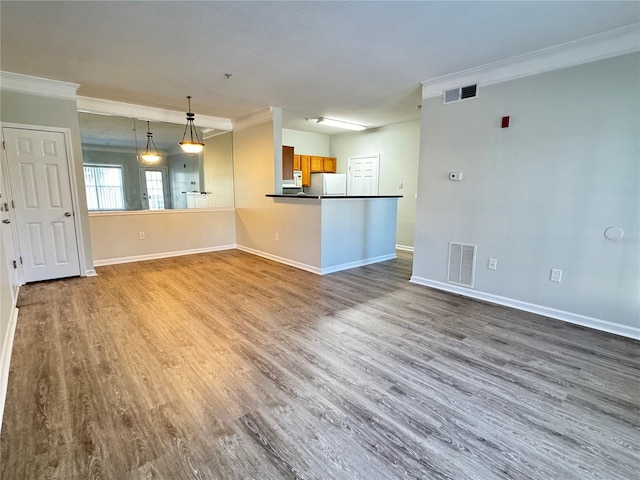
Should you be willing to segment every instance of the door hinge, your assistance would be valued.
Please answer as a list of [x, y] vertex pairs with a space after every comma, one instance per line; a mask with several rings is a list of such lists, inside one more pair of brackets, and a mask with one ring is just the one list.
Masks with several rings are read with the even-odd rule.
[[21, 266], [23, 264], [23, 260], [21, 256], [19, 258]]
[[6, 150], [6, 147], [4, 139], [2, 142], [3, 149]]
[[16, 209], [15, 208], [15, 204], [13, 200], [11, 200], [11, 204], [12, 208]]
[[17, 263], [14, 259], [12, 262], [14, 270], [15, 269], [17, 269]]

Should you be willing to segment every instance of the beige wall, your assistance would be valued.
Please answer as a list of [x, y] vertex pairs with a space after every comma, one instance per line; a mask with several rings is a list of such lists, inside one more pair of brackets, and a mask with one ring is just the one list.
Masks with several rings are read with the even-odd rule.
[[204, 204], [208, 207], [234, 207], [233, 158], [233, 135], [231, 131], [205, 140], [204, 157], [204, 166], [203, 164], [205, 184], [204, 187], [208, 195]]
[[280, 137], [274, 130], [282, 130], [277, 120], [234, 130], [233, 143], [237, 245], [242, 249], [314, 271], [320, 269], [320, 202], [311, 200], [304, 204], [297, 200], [275, 200], [264, 196], [268, 193], [274, 193], [274, 152], [281, 150]]
[[347, 172], [348, 158], [352, 156], [370, 154], [380, 154], [379, 191], [380, 195], [404, 195], [398, 202], [398, 216], [396, 236], [396, 241], [399, 246], [414, 247], [414, 228], [416, 212], [416, 202], [415, 198], [417, 191], [420, 136], [420, 122], [416, 121], [372, 129], [361, 132], [352, 132], [334, 135], [330, 137], [331, 156], [337, 157], [338, 164], [337, 172]]
[[[147, 211], [141, 212], [94, 213], [90, 215], [94, 260], [96, 265], [102, 265], [164, 256], [232, 248], [235, 244], [235, 217], [233, 209], [221, 210], [168, 210], [156, 212]], [[139, 231], [144, 233], [144, 240], [139, 240]]]
[[47, 97], [2, 90], [0, 102], [0, 117], [3, 122], [37, 126], [47, 126], [70, 129], [73, 164], [79, 208], [75, 213], [80, 220], [80, 228], [79, 237], [83, 242], [79, 253], [84, 256], [85, 268], [87, 272], [93, 269], [88, 215], [84, 183], [83, 160], [76, 102], [75, 100]]

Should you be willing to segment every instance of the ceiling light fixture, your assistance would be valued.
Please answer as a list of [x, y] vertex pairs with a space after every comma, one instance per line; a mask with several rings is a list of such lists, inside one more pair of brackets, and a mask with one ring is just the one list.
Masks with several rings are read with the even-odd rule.
[[[191, 96], [187, 96], [189, 110], [186, 114], [187, 123], [185, 129], [182, 140], [180, 143], [181, 148], [187, 153], [193, 154], [201, 152], [203, 150], [204, 144], [200, 141], [196, 127], [194, 125], [195, 114], [191, 112], [191, 108], [190, 103]], [[189, 130], [190, 135], [189, 139], [185, 141], [187, 130]], [[194, 132], [195, 134], [195, 142], [194, 139]]]
[[[148, 126], [147, 131], [147, 143], [144, 152], [140, 155], [143, 160], [147, 162], [152, 163], [158, 162], [161, 158], [152, 136], [150, 129], [150, 123], [151, 122], [147, 121]], [[150, 149], [153, 147], [153, 150]]]
[[356, 131], [361, 131], [367, 129], [364, 126], [347, 122], [327, 118], [321, 117], [317, 119], [318, 124]]

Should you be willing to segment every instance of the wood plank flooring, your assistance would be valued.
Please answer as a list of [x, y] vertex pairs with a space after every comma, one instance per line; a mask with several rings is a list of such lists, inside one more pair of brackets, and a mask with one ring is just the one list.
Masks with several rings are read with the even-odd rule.
[[19, 312], [0, 447], [1, 479], [418, 479], [611, 479], [640, 479], [639, 342], [409, 284], [411, 257], [404, 253], [396, 260], [321, 277], [234, 250], [222, 252], [98, 268], [99, 277], [70, 279], [29, 285], [20, 290]]

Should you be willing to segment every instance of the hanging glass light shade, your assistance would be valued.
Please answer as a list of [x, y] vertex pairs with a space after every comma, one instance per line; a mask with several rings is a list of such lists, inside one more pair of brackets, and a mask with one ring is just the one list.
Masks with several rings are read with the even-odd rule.
[[[181, 148], [187, 153], [193, 154], [201, 152], [203, 150], [204, 144], [200, 141], [196, 127], [194, 125], [195, 114], [191, 112], [190, 100], [192, 96], [187, 96], [189, 110], [186, 114], [187, 123], [185, 129], [182, 140], [180, 143]], [[189, 135], [187, 138], [187, 131], [189, 131]]]
[[161, 158], [152, 136], [153, 135], [150, 130], [150, 123], [151, 122], [147, 121], [148, 126], [147, 131], [147, 142], [146, 147], [144, 151], [141, 155], [142, 159], [147, 162], [152, 163], [158, 162]]

